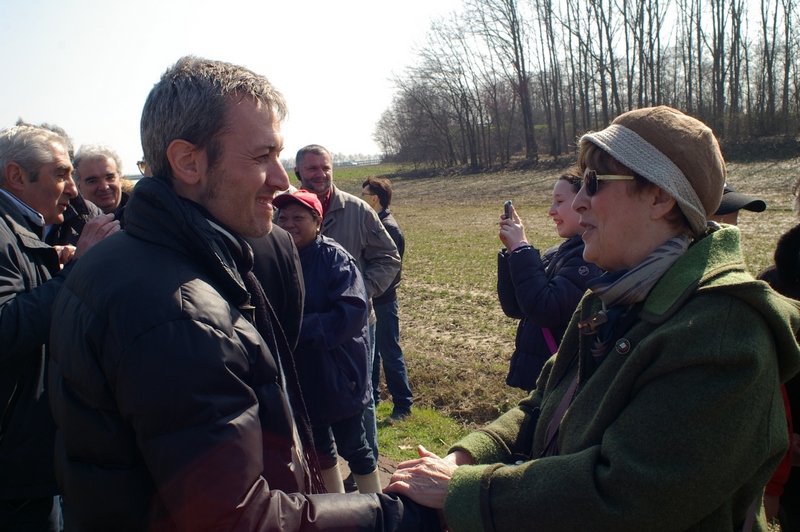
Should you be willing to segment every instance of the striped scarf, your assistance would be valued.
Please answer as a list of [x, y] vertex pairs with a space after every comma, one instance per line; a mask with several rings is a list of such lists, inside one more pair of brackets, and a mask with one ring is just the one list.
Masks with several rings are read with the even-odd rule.
[[630, 305], [644, 300], [654, 286], [666, 272], [688, 249], [691, 239], [685, 235], [680, 235], [669, 240], [655, 250], [643, 261], [637, 266], [619, 275], [621, 271], [603, 275], [589, 283], [588, 287], [603, 303], [604, 309], [615, 307], [619, 305]]
[[619, 319], [635, 305], [644, 301], [653, 287], [687, 250], [691, 241], [690, 237], [681, 234], [669, 240], [652, 252], [647, 258], [634, 268], [605, 274], [589, 282], [586, 286], [602, 301], [602, 309], [583, 322], [579, 326], [584, 334], [598, 333], [591, 348], [597, 367], [601, 363], [610, 350], [612, 342], [616, 341], [625, 330], [618, 331]]

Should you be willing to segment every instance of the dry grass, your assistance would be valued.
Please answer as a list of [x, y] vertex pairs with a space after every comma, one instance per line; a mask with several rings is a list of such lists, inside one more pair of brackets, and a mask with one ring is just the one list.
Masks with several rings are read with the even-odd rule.
[[[505, 386], [505, 376], [513, 346], [516, 322], [503, 315], [496, 297], [496, 255], [501, 246], [497, 233], [497, 224], [504, 200], [512, 199], [526, 225], [528, 240], [541, 249], [560, 242], [546, 213], [550, 200], [549, 194], [558, 171], [548, 170], [426, 178], [393, 178], [394, 197], [392, 210], [405, 234], [407, 243], [402, 286], [399, 292], [402, 343], [417, 404], [431, 407], [469, 426], [484, 424], [512, 406], [523, 396], [523, 392]], [[797, 160], [730, 164], [728, 182], [739, 191], [759, 196], [767, 202], [768, 210], [761, 214], [742, 212], [739, 218], [747, 266], [756, 273], [772, 262], [772, 254], [777, 237], [795, 224], [789, 192], [797, 171]], [[364, 174], [352, 175], [337, 167], [334, 180], [343, 190], [359, 193]], [[377, 175], [385, 171], [380, 167], [368, 167]]]

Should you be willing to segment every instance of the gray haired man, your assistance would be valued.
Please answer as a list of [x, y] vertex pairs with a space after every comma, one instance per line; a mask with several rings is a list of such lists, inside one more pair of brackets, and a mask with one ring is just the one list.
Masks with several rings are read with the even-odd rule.
[[45, 367], [50, 354], [49, 343], [53, 302], [80, 257], [103, 237], [118, 231], [119, 225], [109, 216], [100, 216], [87, 222], [75, 246], [49, 246], [42, 241], [45, 226], [61, 223], [70, 200], [78, 195], [71, 177], [72, 168], [65, 139], [57, 133], [37, 126], [21, 125], [0, 131], [0, 530], [59, 530], [61, 510], [54, 473], [53, 458], [55, 428], [48, 403], [48, 389], [45, 385]]
[[128, 194], [122, 191], [122, 161], [118, 154], [108, 146], [98, 145], [82, 145], [75, 156], [74, 163], [78, 189], [85, 198], [96, 205], [106, 213], [113, 213], [125, 204], [128, 198]]

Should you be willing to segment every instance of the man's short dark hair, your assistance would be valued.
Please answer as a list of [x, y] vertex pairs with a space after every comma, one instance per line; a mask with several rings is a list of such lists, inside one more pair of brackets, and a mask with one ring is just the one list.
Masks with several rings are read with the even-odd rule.
[[324, 147], [320, 145], [312, 144], [304, 147], [299, 150], [298, 151], [295, 158], [295, 166], [300, 169], [303, 160], [307, 154], [326, 155], [332, 159], [330, 152]]
[[141, 134], [144, 157], [153, 175], [171, 180], [174, 176], [167, 157], [167, 148], [173, 140], [180, 139], [189, 142], [197, 148], [206, 150], [209, 167], [214, 168], [222, 152], [220, 137], [224, 132], [229, 105], [234, 99], [253, 98], [258, 104], [268, 106], [279, 120], [283, 121], [288, 114], [285, 99], [266, 78], [243, 67], [224, 62], [189, 56], [180, 59], [164, 73], [161, 79], [152, 89], [145, 103], [141, 120]]
[[362, 188], [367, 187], [370, 191], [372, 193], [378, 196], [380, 204], [384, 209], [388, 208], [391, 202], [392, 194], [392, 189], [391, 184], [388, 178], [373, 177], [369, 177], [362, 183]]

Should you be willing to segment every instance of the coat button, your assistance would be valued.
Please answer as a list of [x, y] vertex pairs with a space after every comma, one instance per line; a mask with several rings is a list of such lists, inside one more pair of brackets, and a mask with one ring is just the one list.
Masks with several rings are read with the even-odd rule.
[[620, 338], [615, 345], [615, 350], [620, 354], [624, 355], [628, 353], [631, 349], [631, 345], [629, 340], [624, 338]]

